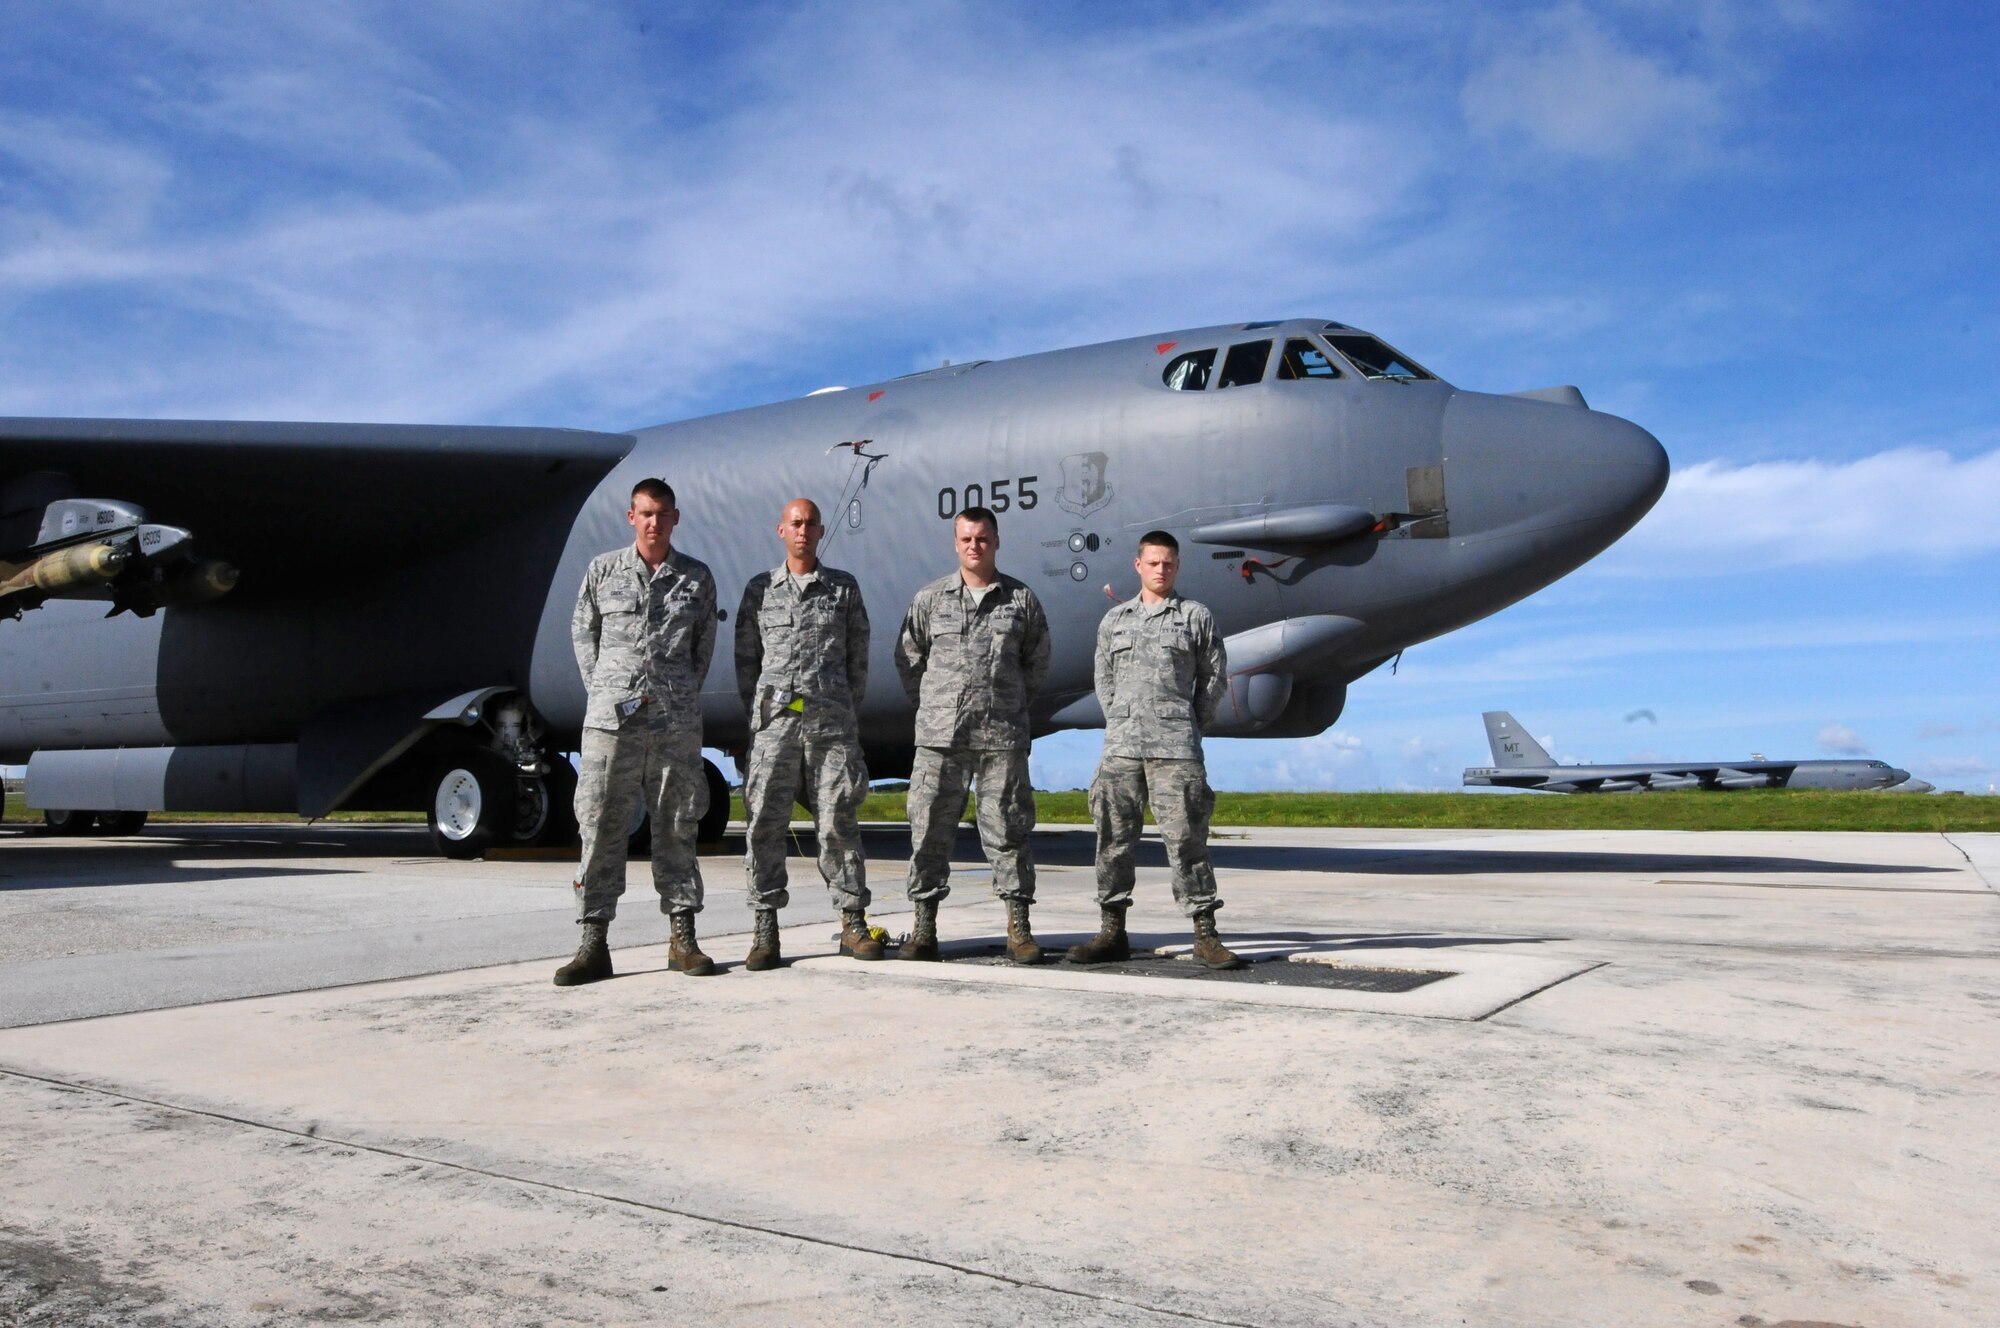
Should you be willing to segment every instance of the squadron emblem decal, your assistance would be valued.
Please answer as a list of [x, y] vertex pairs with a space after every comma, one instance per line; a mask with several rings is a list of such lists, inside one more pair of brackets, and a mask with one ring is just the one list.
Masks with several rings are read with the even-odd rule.
[[1109, 456], [1102, 452], [1087, 452], [1066, 456], [1062, 462], [1062, 484], [1056, 496], [1060, 506], [1080, 517], [1089, 516], [1109, 503], [1116, 494], [1105, 478]]

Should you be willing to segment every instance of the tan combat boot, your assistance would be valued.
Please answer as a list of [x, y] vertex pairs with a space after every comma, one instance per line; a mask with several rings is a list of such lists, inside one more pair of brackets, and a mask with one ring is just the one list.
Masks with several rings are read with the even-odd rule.
[[899, 949], [897, 957], [902, 960], [938, 962], [941, 958], [937, 934], [938, 900], [915, 900], [915, 918], [912, 932]]
[[680, 910], [670, 913], [671, 940], [668, 964], [670, 970], [682, 972], [689, 976], [707, 976], [715, 974], [717, 970], [713, 960], [700, 949], [695, 933], [695, 913], [691, 910]]
[[776, 909], [759, 908], [754, 911], [753, 941], [743, 967], [749, 971], [765, 971], [779, 967], [782, 963]]
[[1092, 940], [1071, 947], [1066, 954], [1071, 964], [1086, 965], [1130, 960], [1131, 952], [1125, 923], [1126, 905], [1100, 905], [1100, 930]]
[[839, 947], [839, 953], [864, 961], [876, 961], [886, 958], [886, 949], [883, 943], [874, 938], [865, 917], [865, 911], [860, 909], [842, 911], [842, 929]]
[[608, 922], [597, 920], [584, 920], [582, 924], [582, 941], [575, 956], [555, 972], [553, 980], [556, 986], [576, 986], [595, 982], [615, 976], [608, 948]]
[[1007, 956], [1011, 962], [1021, 965], [1035, 965], [1043, 962], [1045, 952], [1032, 935], [1029, 921], [1030, 901], [1011, 898], [1006, 900], [1008, 924]]
[[1247, 967], [1246, 962], [1223, 945], [1217, 934], [1213, 906], [1193, 914], [1195, 942], [1192, 953], [1193, 959], [1204, 966], [1215, 970], [1232, 970]]

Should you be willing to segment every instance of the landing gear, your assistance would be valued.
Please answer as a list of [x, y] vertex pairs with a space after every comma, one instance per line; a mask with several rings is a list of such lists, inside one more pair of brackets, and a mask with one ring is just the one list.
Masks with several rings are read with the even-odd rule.
[[463, 860], [481, 857], [489, 848], [558, 846], [575, 842], [576, 828], [574, 813], [575, 771], [559, 756], [551, 760], [546, 774], [528, 775], [495, 752], [472, 748], [436, 768], [431, 778], [427, 820], [437, 851], [444, 857]]
[[148, 811], [97, 812], [97, 833], [108, 836], [119, 836], [135, 834], [142, 830], [148, 820]]
[[457, 760], [447, 762], [433, 774], [427, 820], [435, 846], [443, 857], [462, 860], [477, 858], [503, 836], [510, 839], [520, 816], [519, 773], [497, 755], [482, 751], [468, 751]]
[[96, 826], [97, 813], [93, 811], [46, 809], [42, 814], [47, 833], [58, 836], [81, 836], [90, 834]]

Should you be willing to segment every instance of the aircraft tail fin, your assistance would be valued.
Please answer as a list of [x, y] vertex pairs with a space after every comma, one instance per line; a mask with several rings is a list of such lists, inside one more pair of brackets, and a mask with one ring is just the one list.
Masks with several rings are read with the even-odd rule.
[[1557, 764], [1546, 750], [1506, 711], [1483, 713], [1494, 765], [1501, 768], [1551, 766]]

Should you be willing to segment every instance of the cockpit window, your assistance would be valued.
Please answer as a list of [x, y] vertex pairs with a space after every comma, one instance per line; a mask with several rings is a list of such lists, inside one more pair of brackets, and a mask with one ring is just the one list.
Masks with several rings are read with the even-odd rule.
[[1168, 387], [1178, 390], [1197, 391], [1206, 389], [1217, 352], [1212, 348], [1183, 354], [1170, 361], [1163, 372], [1163, 380]]
[[1287, 341], [1276, 376], [1281, 380], [1302, 380], [1307, 379], [1330, 380], [1342, 377], [1341, 371], [1324, 351], [1310, 341], [1295, 338]]
[[1352, 332], [1327, 332], [1327, 341], [1359, 369], [1365, 377], [1372, 379], [1384, 378], [1402, 381], [1428, 380], [1434, 378], [1432, 374], [1401, 355], [1373, 336]]
[[1270, 339], [1231, 346], [1217, 385], [1218, 389], [1260, 383], [1263, 379], [1272, 346]]

